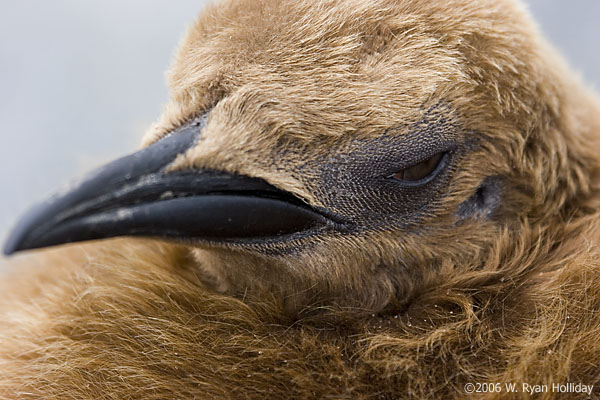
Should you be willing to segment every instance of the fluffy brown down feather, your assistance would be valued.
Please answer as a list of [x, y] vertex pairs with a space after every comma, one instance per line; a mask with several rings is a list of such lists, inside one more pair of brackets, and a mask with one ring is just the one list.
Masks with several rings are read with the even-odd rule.
[[[284, 137], [310, 144], [316, 136], [322, 144], [350, 135], [375, 137], [401, 119], [418, 122], [425, 106], [446, 101], [464, 132], [478, 132], [480, 146], [460, 162], [447, 193], [432, 215], [421, 222], [428, 228], [419, 236], [380, 231], [353, 238], [320, 238], [310, 251], [293, 257], [302, 263], [273, 275], [262, 259], [249, 266], [244, 254], [222, 255], [227, 249], [196, 249], [153, 241], [121, 239], [42, 252], [14, 260], [14, 272], [3, 280], [0, 325], [0, 397], [11, 399], [323, 398], [328, 399], [465, 398], [464, 384], [481, 382], [546, 384], [571, 382], [595, 385], [593, 397], [600, 398], [600, 265], [598, 215], [600, 202], [599, 103], [564, 66], [563, 62], [539, 36], [528, 17], [514, 1], [470, 1], [342, 0], [308, 1], [243, 0], [222, 2], [204, 12], [183, 43], [170, 74], [171, 100], [158, 124], [148, 133], [147, 143], [213, 106], [203, 146], [178, 159], [172, 169], [195, 165], [259, 176], [314, 203], [308, 185], [284, 173], [286, 167], [263, 161], [263, 150]], [[492, 218], [473, 218], [456, 224], [456, 210], [485, 176], [503, 177], [502, 209]], [[392, 265], [397, 256], [413, 267], [409, 273], [389, 268], [375, 275], [373, 265]], [[474, 394], [478, 398], [531, 398], [527, 393]], [[539, 397], [579, 398], [575, 394], [543, 393]], [[313, 307], [322, 292], [326, 300]], [[278, 266], [295, 262], [278, 260]]]

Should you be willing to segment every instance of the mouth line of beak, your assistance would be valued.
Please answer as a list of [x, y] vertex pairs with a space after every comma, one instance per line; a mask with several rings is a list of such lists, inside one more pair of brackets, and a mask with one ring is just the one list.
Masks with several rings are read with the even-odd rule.
[[166, 239], [189, 243], [266, 244], [301, 238], [328, 231], [346, 231], [350, 225], [348, 221], [321, 208], [312, 206], [294, 195], [257, 178], [204, 169], [170, 172], [165, 171], [172, 160], [195, 143], [198, 135], [197, 128], [191, 126], [143, 150], [110, 163], [65, 192], [50, 199], [34, 208], [21, 219], [5, 244], [3, 252], [7, 255], [20, 251], [76, 242], [122, 236], [136, 236]]
[[163, 174], [162, 172], [143, 177], [136, 183], [131, 183], [98, 196], [92, 195], [81, 201], [73, 201], [71, 197], [79, 195], [79, 191], [51, 200], [36, 209], [19, 224], [3, 249], [6, 255], [19, 251], [75, 242], [123, 236], [138, 236], [177, 240], [188, 243], [198, 242], [240, 244], [272, 243], [295, 239], [330, 230], [343, 231], [346, 225], [342, 219], [327, 212], [313, 207], [291, 194], [276, 188], [261, 179], [204, 170], [200, 171]]

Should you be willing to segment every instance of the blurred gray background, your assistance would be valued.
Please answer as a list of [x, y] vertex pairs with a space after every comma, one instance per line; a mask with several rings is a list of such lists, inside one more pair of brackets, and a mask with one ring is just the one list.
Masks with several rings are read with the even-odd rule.
[[[21, 214], [33, 203], [41, 199], [63, 182], [107, 161], [136, 149], [145, 130], [158, 116], [167, 95], [163, 76], [181, 35], [208, 0], [149, 1], [137, 0], [112, 0], [92, 1], [70, 0], [32, 0], [12, 1], [0, 0], [0, 194], [0, 244]], [[600, 84], [600, 54], [598, 42], [600, 38], [600, 0], [529, 0], [530, 8], [544, 31], [578, 71], [597, 89]]]

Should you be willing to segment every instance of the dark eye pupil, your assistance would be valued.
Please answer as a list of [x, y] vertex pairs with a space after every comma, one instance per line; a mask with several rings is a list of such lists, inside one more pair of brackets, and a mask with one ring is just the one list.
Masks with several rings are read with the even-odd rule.
[[438, 153], [433, 156], [421, 162], [403, 170], [396, 172], [393, 176], [394, 178], [405, 181], [418, 181], [425, 178], [433, 172], [436, 168], [440, 162], [444, 154], [445, 153]]

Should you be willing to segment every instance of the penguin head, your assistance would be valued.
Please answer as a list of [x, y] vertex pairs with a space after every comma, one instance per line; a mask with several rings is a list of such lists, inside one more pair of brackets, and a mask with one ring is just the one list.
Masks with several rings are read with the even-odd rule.
[[22, 220], [4, 248], [6, 253], [77, 241], [122, 236], [152, 237], [183, 245], [201, 279], [216, 290], [237, 296], [273, 294], [292, 309], [329, 304], [379, 311], [393, 304], [405, 304], [422, 288], [435, 285], [449, 275], [481, 267], [487, 258], [501, 253], [499, 242], [514, 246], [506, 232], [517, 238], [534, 225], [543, 230], [585, 206], [592, 190], [587, 183], [597, 162], [585, 144], [585, 131], [572, 121], [586, 113], [585, 102], [576, 100], [587, 96], [569, 76], [561, 60], [539, 36], [522, 6], [512, 1], [454, 2], [400, 1], [244, 1], [224, 1], [206, 9], [184, 38], [169, 74], [170, 99], [159, 121], [147, 133], [142, 150], [112, 163], [32, 211]]

